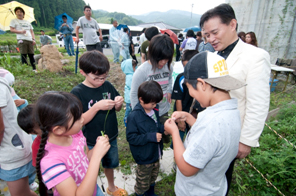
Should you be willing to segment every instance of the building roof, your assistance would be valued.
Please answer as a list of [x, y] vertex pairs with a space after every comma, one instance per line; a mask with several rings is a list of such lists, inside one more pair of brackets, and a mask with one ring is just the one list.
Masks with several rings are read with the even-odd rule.
[[160, 29], [169, 29], [173, 31], [182, 31], [182, 29], [166, 24], [162, 22], [151, 22], [149, 23], [143, 23], [136, 26], [139, 26], [144, 28], [148, 28], [154, 26], [158, 27]]

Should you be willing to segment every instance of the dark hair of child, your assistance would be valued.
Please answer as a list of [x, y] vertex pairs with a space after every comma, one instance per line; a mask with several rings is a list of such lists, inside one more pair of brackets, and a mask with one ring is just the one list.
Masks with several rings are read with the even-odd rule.
[[136, 60], [132, 60], [132, 66], [135, 67], [137, 66], [137, 64]]
[[167, 64], [169, 71], [172, 60], [174, 52], [174, 44], [171, 38], [166, 35], [162, 34], [160, 34], [153, 37], [149, 45], [148, 53], [149, 59], [152, 65], [152, 69], [155, 71], [158, 66], [158, 62], [162, 60], [168, 60]]
[[88, 51], [83, 54], [79, 59], [79, 68], [84, 71], [85, 74], [91, 73], [96, 75], [100, 75], [104, 74], [108, 72], [110, 68], [110, 64], [106, 56], [102, 53], [98, 51], [94, 50], [92, 51]]
[[128, 28], [124, 28], [123, 31], [124, 32], [128, 32], [129, 29]]
[[182, 57], [182, 61], [188, 61], [194, 56], [199, 53], [197, 50], [185, 50], [183, 53]]
[[194, 35], [195, 35], [193, 30], [189, 29], [187, 32], [186, 36], [189, 37], [194, 37]]
[[[43, 94], [38, 99], [34, 109], [35, 118], [42, 132], [41, 141], [37, 156], [36, 163], [36, 169], [39, 182], [39, 190], [40, 196], [47, 196], [47, 189], [43, 182], [40, 167], [40, 163], [45, 153], [44, 149], [48, 138], [48, 134], [53, 131], [51, 130], [56, 126], [60, 126], [65, 127], [68, 131], [72, 127], [75, 122], [80, 119], [83, 112], [82, 106], [80, 101], [72, 94], [64, 92], [55, 92], [51, 91]], [[68, 125], [71, 120], [72, 122], [71, 126]]]
[[146, 81], [139, 86], [138, 91], [138, 98], [140, 98], [140, 96], [145, 104], [152, 103], [159, 103], [163, 98], [163, 92], [160, 85], [155, 81]]
[[145, 37], [146, 37], [148, 41], [152, 41], [150, 40], [155, 36], [159, 34], [159, 32], [158, 28], [154, 27], [150, 27], [146, 29], [145, 33]]
[[34, 130], [34, 128], [36, 124], [34, 118], [33, 112], [34, 108], [34, 105], [32, 104], [30, 104], [25, 107], [26, 108], [21, 109], [19, 113], [18, 112], [17, 121], [18, 125], [20, 126], [22, 130], [23, 130], [28, 134], [37, 134]]

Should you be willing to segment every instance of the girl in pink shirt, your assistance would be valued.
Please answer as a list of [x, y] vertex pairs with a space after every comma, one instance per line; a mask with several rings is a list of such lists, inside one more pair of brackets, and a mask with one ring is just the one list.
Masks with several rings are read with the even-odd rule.
[[[84, 119], [82, 107], [80, 102], [73, 94], [62, 92], [52, 92], [52, 91], [42, 95], [38, 100], [35, 107], [36, 117], [36, 121], [39, 125], [42, 132], [40, 147], [37, 155], [36, 166], [37, 173], [40, 184], [39, 189], [40, 196], [47, 196], [47, 189], [54, 188], [54, 196], [79, 196], [77, 195], [90, 196], [103, 195], [102, 191], [98, 187], [96, 183], [100, 165], [101, 159], [106, 153], [110, 147], [107, 135], [98, 137], [95, 147], [89, 151], [81, 129], [84, 124]], [[43, 182], [45, 183], [46, 187], [44, 186]]]

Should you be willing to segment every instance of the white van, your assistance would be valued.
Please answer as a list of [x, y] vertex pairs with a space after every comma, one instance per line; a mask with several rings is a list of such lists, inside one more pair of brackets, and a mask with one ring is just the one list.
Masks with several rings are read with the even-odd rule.
[[[60, 47], [64, 47], [64, 41], [60, 34], [56, 34], [56, 39], [59, 46]], [[83, 38], [80, 38], [79, 40], [78, 47], [81, 48], [85, 49], [86, 47], [83, 42]], [[76, 38], [75, 36], [72, 36], [73, 39], [74, 48], [77, 46], [75, 42], [74, 41]]]

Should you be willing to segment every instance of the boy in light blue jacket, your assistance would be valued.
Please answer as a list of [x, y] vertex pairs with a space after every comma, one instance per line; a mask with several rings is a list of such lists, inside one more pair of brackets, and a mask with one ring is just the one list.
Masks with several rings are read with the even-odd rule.
[[124, 60], [121, 64], [121, 68], [123, 72], [126, 76], [125, 85], [124, 96], [124, 100], [126, 103], [126, 110], [124, 118], [125, 127], [126, 126], [127, 120], [127, 118], [131, 111], [130, 91], [131, 90], [132, 78], [137, 65], [136, 61], [132, 59], [126, 59], [128, 60]]

